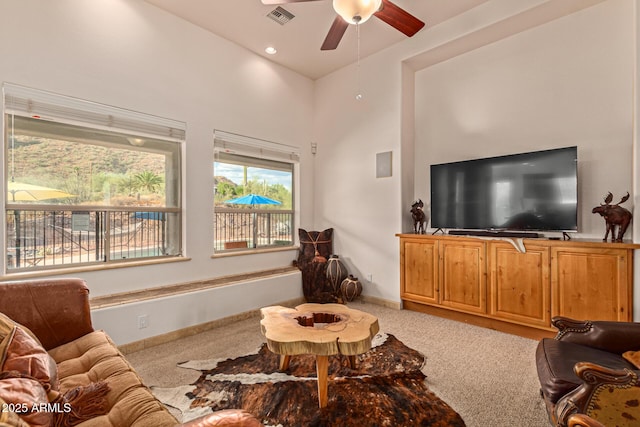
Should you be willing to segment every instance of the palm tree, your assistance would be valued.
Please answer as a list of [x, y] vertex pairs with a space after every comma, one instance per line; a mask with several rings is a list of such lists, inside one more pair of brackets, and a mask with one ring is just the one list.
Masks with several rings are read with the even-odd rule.
[[152, 171], [146, 170], [135, 175], [134, 178], [136, 183], [138, 187], [152, 193], [156, 191], [163, 182], [163, 178]]

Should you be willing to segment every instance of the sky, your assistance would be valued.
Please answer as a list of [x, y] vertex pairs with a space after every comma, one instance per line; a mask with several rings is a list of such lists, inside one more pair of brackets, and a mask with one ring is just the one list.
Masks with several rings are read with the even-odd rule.
[[[260, 181], [265, 180], [270, 184], [281, 184], [290, 191], [292, 190], [292, 182], [291, 173], [287, 172], [270, 169], [266, 169], [251, 167], [248, 170], [248, 174], [247, 178], [249, 181], [254, 180]], [[241, 186], [243, 179], [243, 166], [216, 162], [214, 162], [214, 176], [223, 176]]]

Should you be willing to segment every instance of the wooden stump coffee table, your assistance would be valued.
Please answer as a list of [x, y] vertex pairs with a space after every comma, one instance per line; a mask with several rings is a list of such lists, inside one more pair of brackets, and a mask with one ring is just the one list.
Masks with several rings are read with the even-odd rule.
[[319, 408], [325, 407], [328, 399], [327, 385], [328, 381], [328, 356], [340, 354], [347, 355], [353, 367], [355, 360], [355, 356], [367, 352], [371, 347], [371, 340], [379, 330], [378, 319], [367, 313], [349, 308], [340, 304], [303, 304], [293, 308], [274, 306], [262, 308], [261, 330], [266, 339], [269, 350], [280, 355], [280, 370], [287, 370], [291, 355], [312, 354], [316, 356]]

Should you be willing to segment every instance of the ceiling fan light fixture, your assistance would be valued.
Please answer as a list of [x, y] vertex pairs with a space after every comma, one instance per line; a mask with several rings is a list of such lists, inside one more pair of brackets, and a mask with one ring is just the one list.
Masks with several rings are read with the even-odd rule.
[[333, 0], [333, 7], [337, 14], [341, 16], [344, 20], [350, 24], [361, 24], [365, 22], [376, 12], [380, 9], [383, 0]]

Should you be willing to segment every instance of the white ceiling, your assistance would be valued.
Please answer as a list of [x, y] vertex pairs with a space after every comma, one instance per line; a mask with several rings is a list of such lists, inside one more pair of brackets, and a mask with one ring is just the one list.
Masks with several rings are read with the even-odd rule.
[[[357, 33], [355, 27], [349, 27], [337, 49], [332, 51], [321, 51], [320, 47], [336, 15], [329, 0], [310, 1], [280, 5], [296, 17], [282, 25], [266, 17], [276, 6], [265, 6], [258, 0], [145, 0], [151, 4], [293, 70], [312, 79], [316, 79], [356, 61], [357, 57]], [[422, 32], [488, 0], [392, 0], [395, 4], [427, 23]], [[360, 26], [360, 56], [365, 57], [406, 39], [405, 35], [375, 17]], [[267, 55], [264, 50], [268, 45], [277, 48], [277, 55]]]

